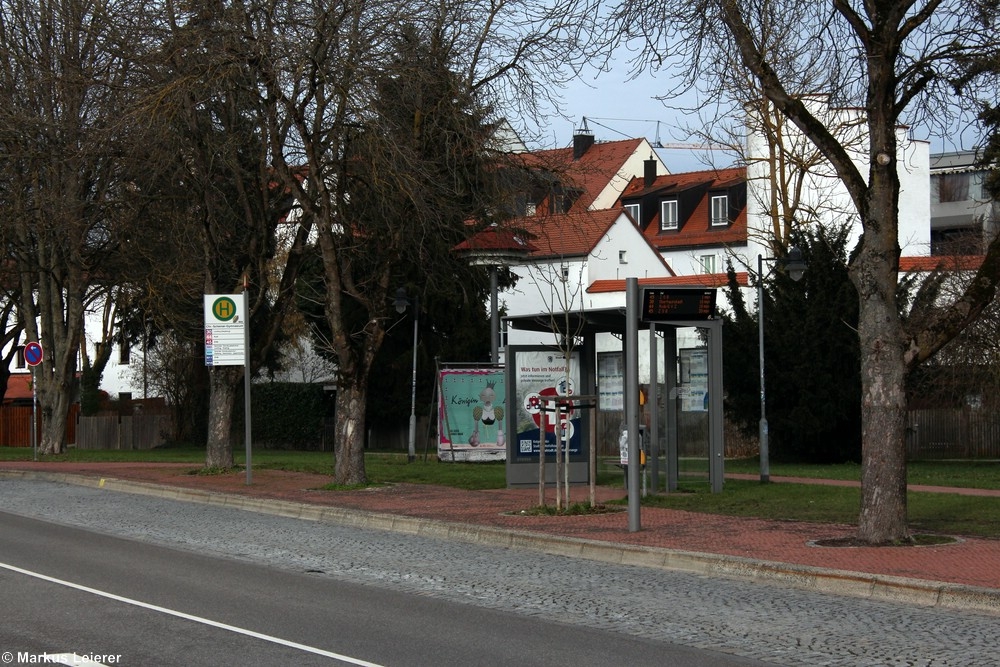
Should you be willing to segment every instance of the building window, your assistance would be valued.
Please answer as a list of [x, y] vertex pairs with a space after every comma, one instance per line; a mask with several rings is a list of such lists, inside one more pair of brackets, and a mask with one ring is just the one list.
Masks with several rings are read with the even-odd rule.
[[25, 369], [26, 365], [24, 354], [24, 346], [22, 345], [17, 348], [15, 365], [17, 369]]
[[977, 201], [987, 201], [991, 199], [991, 196], [986, 186], [987, 173], [982, 171], [971, 174], [972, 185], [971, 186], [971, 198]]
[[933, 191], [934, 189], [938, 203], [961, 202], [970, 200], [970, 174], [966, 173], [955, 173], [953, 174], [943, 174], [937, 175], [933, 178], [934, 184]]
[[704, 255], [699, 258], [703, 274], [716, 274], [716, 257], [713, 255]]
[[674, 230], [678, 229], [678, 204], [677, 200], [666, 200], [661, 202], [661, 230]]
[[624, 207], [626, 211], [631, 217], [637, 225], [641, 224], [640, 212], [641, 212], [640, 204], [636, 203], [631, 204], [625, 204]]
[[130, 345], [123, 339], [119, 339], [119, 357], [118, 361], [120, 365], [130, 365]]
[[619, 252], [619, 260], [620, 264], [627, 264], [628, 262], [627, 255], [627, 251], [626, 250], [622, 250], [620, 251]]
[[728, 197], [725, 195], [711, 197], [711, 225], [716, 226], [729, 225]]

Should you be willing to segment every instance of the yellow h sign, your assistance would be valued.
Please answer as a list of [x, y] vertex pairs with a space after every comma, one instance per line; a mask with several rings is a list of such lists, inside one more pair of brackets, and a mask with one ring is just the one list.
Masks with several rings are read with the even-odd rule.
[[236, 304], [232, 299], [226, 296], [222, 296], [215, 300], [212, 306], [212, 312], [215, 317], [222, 321], [228, 321], [234, 318], [236, 314]]

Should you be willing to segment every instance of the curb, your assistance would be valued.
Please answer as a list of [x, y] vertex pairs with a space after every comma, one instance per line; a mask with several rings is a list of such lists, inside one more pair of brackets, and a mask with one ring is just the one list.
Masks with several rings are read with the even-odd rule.
[[1000, 590], [919, 579], [845, 571], [708, 553], [692, 552], [659, 547], [643, 547], [514, 530], [280, 500], [255, 498], [240, 495], [69, 473], [56, 473], [27, 470], [0, 470], [0, 477], [53, 482], [225, 507], [303, 520], [327, 522], [350, 527], [396, 532], [483, 545], [534, 551], [554, 555], [631, 566], [680, 571], [708, 576], [718, 576], [751, 582], [776, 584], [828, 594], [1000, 615]]

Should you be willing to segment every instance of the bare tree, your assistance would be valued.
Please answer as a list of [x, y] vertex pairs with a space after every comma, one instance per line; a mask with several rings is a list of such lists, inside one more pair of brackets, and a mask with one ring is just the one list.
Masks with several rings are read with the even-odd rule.
[[[573, 271], [566, 262], [560, 261], [549, 265], [535, 265], [530, 268], [530, 280], [537, 288], [540, 296], [547, 305], [551, 331], [558, 332], [557, 345], [564, 362], [563, 386], [568, 390], [554, 402], [555, 418], [556, 464], [555, 479], [556, 511], [568, 508], [570, 500], [569, 461], [571, 434], [569, 428], [574, 408], [571, 390], [575, 393], [572, 377], [572, 360], [581, 340], [585, 318], [573, 316], [584, 311], [582, 273]], [[540, 438], [539, 488], [541, 505], [545, 504], [544, 492], [545, 482], [544, 466], [545, 450], [545, 435]], [[590, 494], [591, 505], [595, 503], [595, 480], [591, 479]], [[590, 460], [597, 454], [591, 447]], [[564, 416], [567, 427], [563, 428]], [[594, 442], [593, 435], [590, 442]]]
[[92, 283], [100, 281], [112, 252], [138, 220], [134, 197], [127, 186], [130, 164], [139, 151], [141, 131], [121, 115], [134, 101], [134, 66], [127, 52], [141, 47], [145, 4], [128, 0], [100, 0], [96, 2], [11, 0], [0, 3], [0, 142], [5, 184], [2, 223], [7, 249], [19, 275], [20, 306], [27, 337], [42, 344], [46, 357], [35, 375], [43, 422], [39, 451], [58, 454], [65, 444], [66, 418], [76, 390], [77, 359], [82, 339], [84, 307]]
[[[431, 267], [468, 233], [467, 219], [489, 225], [504, 208], [494, 185], [498, 171], [490, 167], [490, 115], [488, 101], [536, 102], [525, 93], [543, 91], [561, 51], [575, 40], [575, 30], [562, 17], [529, 0], [513, 2], [448, 2], [435, 5], [408, 5], [382, 0], [346, 0], [321, 6], [294, 2], [280, 20], [281, 57], [262, 63], [269, 98], [279, 101], [279, 113], [273, 118], [271, 151], [277, 171], [305, 213], [315, 219], [326, 290], [324, 308], [338, 369], [335, 482], [346, 484], [365, 483], [363, 440], [370, 371], [385, 336], [392, 293], [407, 282], [410, 294], [418, 280], [425, 292], [435, 280], [454, 279], [434, 272]], [[305, 178], [299, 182], [292, 173], [302, 167]]]
[[[146, 261], [136, 277], [146, 288], [146, 310], [174, 316], [159, 327], [178, 330], [185, 339], [193, 334], [200, 340], [201, 294], [247, 292], [251, 348], [245, 352], [253, 374], [275, 356], [284, 318], [294, 303], [294, 285], [310, 232], [311, 216], [299, 216], [290, 222], [291, 196], [279, 185], [270, 163], [268, 121], [274, 114], [274, 101], [263, 95], [258, 63], [270, 60], [278, 3], [251, 3], [210, 3], [196, 6], [172, 5], [173, 13], [167, 13], [157, 43], [160, 48], [145, 61], [149, 82], [139, 112], [160, 122], [156, 154], [159, 165], [148, 170], [141, 190], [156, 202], [150, 205], [170, 232], [167, 238], [143, 238], [147, 248], [164, 248], [180, 261], [168, 275], [162, 275], [157, 261]], [[210, 368], [206, 467], [227, 468], [233, 466], [232, 427], [238, 389], [245, 373], [241, 365]], [[279, 253], [280, 227], [291, 228]], [[177, 289], [162, 290], [164, 283]]]
[[[933, 355], [977, 316], [993, 298], [1000, 275], [1000, 242], [994, 242], [968, 291], [920, 328], [910, 327], [900, 311], [897, 295], [899, 263], [899, 225], [898, 124], [920, 122], [943, 112], [955, 101], [948, 82], [958, 78], [962, 56], [996, 52], [997, 11], [994, 3], [960, 0], [849, 2], [816, 3], [803, 0], [760, 0], [750, 3], [721, 0], [651, 2], [628, 0], [619, 4], [614, 19], [615, 33], [626, 39], [638, 37], [644, 40], [643, 63], [658, 63], [663, 58], [681, 59], [688, 83], [697, 77], [706, 55], [735, 46], [743, 67], [753, 75], [769, 102], [816, 146], [844, 183], [864, 230], [849, 270], [860, 297], [859, 335], [862, 351], [862, 500], [857, 537], [872, 544], [908, 540], [906, 501], [905, 420], [905, 372]], [[865, 111], [866, 163], [860, 166], [834, 132], [804, 103], [800, 71], [810, 71], [772, 57], [762, 36], [773, 21], [788, 21], [794, 16], [808, 55], [827, 71], [828, 92]]]

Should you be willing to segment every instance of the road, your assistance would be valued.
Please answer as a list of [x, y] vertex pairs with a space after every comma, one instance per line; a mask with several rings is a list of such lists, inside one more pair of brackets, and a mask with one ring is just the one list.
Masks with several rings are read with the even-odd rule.
[[61, 652], [116, 658], [104, 664], [153, 665], [535, 665], [560, 664], [589, 665], [993, 665], [998, 646], [993, 616], [858, 600], [771, 586], [635, 568], [332, 525], [103, 490], [23, 480], [0, 480], [0, 588], [3, 594], [0, 652], [10, 651], [14, 658]]

